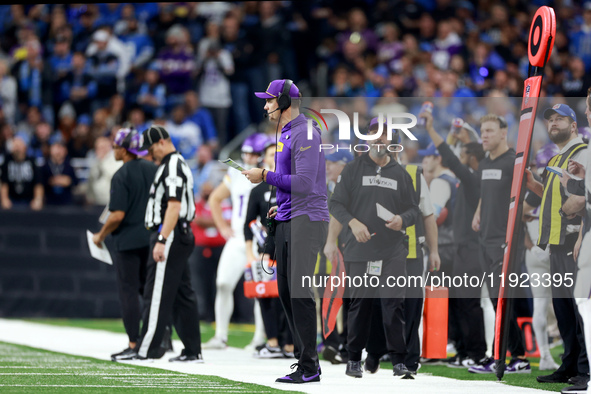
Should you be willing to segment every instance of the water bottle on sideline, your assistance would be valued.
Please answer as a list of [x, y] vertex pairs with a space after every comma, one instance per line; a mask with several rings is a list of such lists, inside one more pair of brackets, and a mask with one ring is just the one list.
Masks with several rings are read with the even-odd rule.
[[[432, 113], [433, 109], [433, 103], [429, 101], [425, 101], [422, 106], [420, 112], [420, 113], [427, 112]], [[424, 126], [425, 124], [425, 118], [419, 118], [418, 121], [418, 125]]]

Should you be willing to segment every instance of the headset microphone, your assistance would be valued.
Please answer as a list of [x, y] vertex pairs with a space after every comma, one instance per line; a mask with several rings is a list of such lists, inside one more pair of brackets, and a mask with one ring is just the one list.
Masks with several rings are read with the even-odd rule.
[[268, 116], [272, 113], [276, 112], [277, 111], [281, 109], [279, 108], [276, 109], [272, 111], [267, 113], [267, 112], [264, 113], [264, 117], [267, 118], [268, 118]]

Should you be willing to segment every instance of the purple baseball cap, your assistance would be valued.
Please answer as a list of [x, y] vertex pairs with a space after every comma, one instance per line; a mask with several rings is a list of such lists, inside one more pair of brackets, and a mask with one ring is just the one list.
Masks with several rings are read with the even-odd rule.
[[[255, 92], [255, 95], [259, 98], [266, 99], [277, 98], [283, 91], [286, 80], [281, 79], [279, 80], [275, 80], [270, 83], [265, 92]], [[294, 83], [291, 87], [289, 92], [290, 98], [299, 98], [299, 94], [300, 92], [298, 88]]]
[[140, 150], [142, 143], [142, 135], [138, 133], [135, 129], [131, 128], [121, 128], [117, 133], [114, 140], [115, 144], [125, 149], [129, 152], [135, 155], [140, 156], [144, 156], [149, 152], [146, 150]]
[[545, 119], [549, 119], [552, 114], [557, 113], [560, 115], [570, 117], [575, 121], [573, 122], [577, 122], [577, 120], [575, 112], [572, 108], [565, 104], [557, 104], [552, 107], [545, 110], [543, 115]]
[[270, 138], [266, 135], [261, 133], [256, 133], [247, 137], [244, 141], [240, 150], [244, 153], [248, 153], [259, 154], [264, 151], [266, 145]]

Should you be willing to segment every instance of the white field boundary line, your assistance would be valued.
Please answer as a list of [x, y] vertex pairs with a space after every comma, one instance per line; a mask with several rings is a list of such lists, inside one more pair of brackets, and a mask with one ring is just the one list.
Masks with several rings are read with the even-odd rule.
[[[323, 375], [320, 383], [304, 385], [287, 385], [273, 382], [277, 378], [290, 372], [289, 366], [296, 360], [290, 359], [263, 360], [253, 358], [251, 354], [243, 349], [228, 348], [224, 350], [205, 350], [203, 354], [205, 364], [191, 364], [171, 363], [166, 360], [174, 355], [169, 353], [161, 359], [148, 364], [144, 362], [134, 362], [124, 363], [175, 371], [188, 374], [213, 375], [236, 381], [246, 382], [271, 387], [276, 390], [292, 390], [315, 394], [338, 394], [368, 392], [368, 391], [383, 392], [453, 394], [473, 393], [486, 394], [541, 394], [547, 391], [512, 386], [493, 381], [458, 380], [418, 373], [415, 380], [403, 380], [392, 376], [391, 370], [381, 369], [374, 375], [367, 374], [361, 379], [351, 378], [345, 375], [345, 365], [332, 365], [326, 361], [321, 361]], [[0, 341], [24, 345], [52, 351], [105, 360], [109, 360], [112, 353], [127, 345], [127, 335], [100, 330], [55, 326], [9, 319], [0, 319]], [[175, 355], [179, 353], [182, 348], [180, 341], [174, 341]]]

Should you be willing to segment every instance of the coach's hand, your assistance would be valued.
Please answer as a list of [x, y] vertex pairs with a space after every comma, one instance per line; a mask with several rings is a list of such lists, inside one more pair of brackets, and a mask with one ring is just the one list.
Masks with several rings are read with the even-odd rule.
[[472, 225], [472, 229], [476, 232], [478, 232], [480, 229], [480, 216], [479, 212], [476, 212], [473, 218]]
[[430, 268], [429, 268], [431, 272], [439, 270], [441, 265], [441, 260], [439, 254], [436, 252], [432, 252], [429, 256], [429, 264]]
[[259, 168], [251, 168], [253, 169], [242, 171], [241, 173], [246, 176], [246, 177], [251, 183], [256, 184], [261, 183], [263, 180], [263, 169]]
[[585, 168], [582, 164], [575, 161], [571, 159], [569, 159], [567, 171], [571, 174], [578, 177], [583, 178], [585, 177]]
[[165, 244], [157, 242], [154, 247], [153, 252], [153, 257], [156, 262], [163, 262], [166, 260], [165, 251]]
[[274, 206], [269, 209], [267, 217], [270, 218], [275, 218], [276, 214], [277, 216], [278, 206]]
[[401, 231], [403, 226], [403, 221], [400, 215], [395, 215], [394, 217], [387, 222], [385, 223], [386, 227], [395, 231]]
[[325, 246], [323, 251], [328, 261], [335, 262], [337, 259], [338, 251], [337, 244], [332, 242], [328, 242]]
[[349, 227], [350, 227], [357, 241], [357, 242], [364, 243], [370, 240], [371, 236], [366, 226], [358, 220], [356, 219], [352, 219], [349, 223]]
[[102, 239], [99, 233], [94, 233], [96, 234], [93, 234], [92, 240], [95, 245], [100, 248], [102, 248], [102, 241], [103, 243], [104, 239]]

